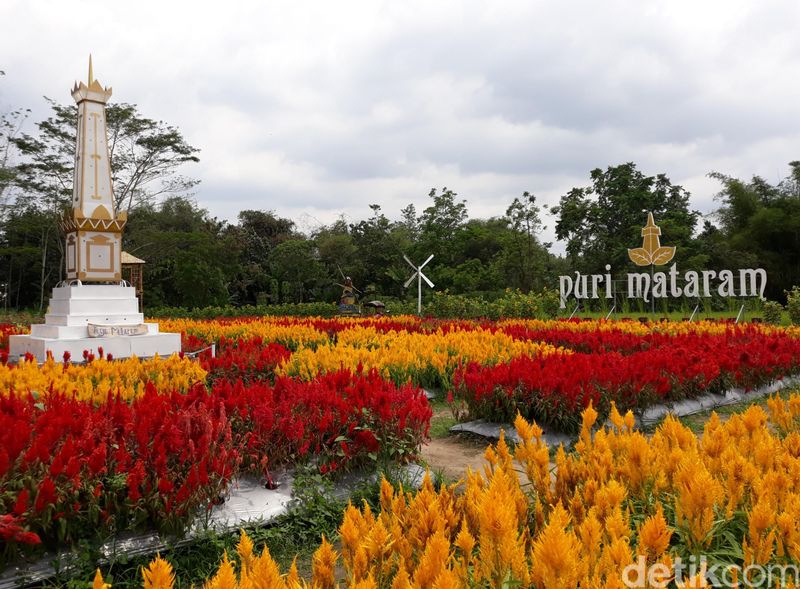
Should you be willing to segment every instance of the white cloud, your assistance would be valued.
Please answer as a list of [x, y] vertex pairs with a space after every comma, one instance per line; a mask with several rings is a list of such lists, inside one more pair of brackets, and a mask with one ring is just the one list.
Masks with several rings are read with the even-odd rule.
[[116, 3], [87, 0], [73, 3], [6, 0], [0, 6], [0, 68], [8, 74], [0, 83], [0, 107], [31, 106], [36, 120], [47, 114], [42, 94], [66, 103], [73, 80], [85, 77], [87, 53], [93, 52], [97, 78], [115, 88], [114, 100], [138, 104], [143, 114], [175, 124], [201, 152], [201, 163], [184, 171], [203, 180], [196, 194], [198, 202], [218, 216], [233, 219], [242, 208], [269, 208], [285, 216], [329, 222], [344, 213], [355, 219], [366, 217], [369, 203], [379, 203], [392, 215], [410, 201], [424, 209], [430, 187], [448, 186], [467, 199], [472, 217], [502, 214], [511, 199], [526, 190], [535, 192], [541, 202], [554, 204], [568, 188], [587, 184], [589, 169], [633, 161], [647, 174], [664, 173], [693, 192], [693, 206], [707, 213], [718, 186], [705, 175], [712, 169], [744, 178], [757, 173], [774, 182], [784, 175], [800, 144], [800, 5], [795, 0], [751, 1], [628, 0], [553, 2], [544, 1], [308, 1], [158, 2]]

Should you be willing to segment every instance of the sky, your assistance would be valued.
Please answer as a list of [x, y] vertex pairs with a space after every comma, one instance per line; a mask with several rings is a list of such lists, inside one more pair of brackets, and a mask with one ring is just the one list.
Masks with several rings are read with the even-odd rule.
[[[370, 216], [369, 204], [380, 204], [391, 219], [410, 202], [420, 211], [429, 204], [429, 189], [447, 187], [467, 201], [470, 217], [498, 216], [525, 190], [535, 193], [538, 203], [553, 206], [572, 187], [589, 185], [589, 171], [632, 161], [647, 175], [662, 173], [691, 192], [691, 206], [705, 214], [713, 212], [719, 184], [706, 176], [711, 170], [746, 179], [756, 174], [774, 183], [788, 175], [788, 162], [800, 159], [800, 5], [796, 0], [633, 0], [355, 1], [140, 1], [135, 2], [1, 0], [0, 19], [0, 110], [24, 106], [33, 110], [27, 130], [49, 113], [43, 95], [68, 104], [73, 81], [86, 79], [89, 53], [93, 55], [95, 78], [114, 89], [113, 100], [137, 104], [142, 114], [178, 127], [189, 143], [201, 149], [200, 163], [186, 166], [181, 172], [201, 180], [194, 195], [198, 203], [219, 218], [234, 220], [242, 209], [272, 210], [309, 232], [342, 216], [353, 222]], [[545, 216], [544, 240], [554, 241], [553, 218]]]

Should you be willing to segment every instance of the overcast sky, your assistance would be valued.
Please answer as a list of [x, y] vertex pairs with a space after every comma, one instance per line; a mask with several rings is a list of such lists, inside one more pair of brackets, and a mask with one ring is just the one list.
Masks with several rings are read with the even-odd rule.
[[408, 202], [424, 209], [430, 188], [447, 186], [467, 200], [471, 217], [501, 215], [514, 197], [531, 190], [542, 203], [554, 204], [570, 187], [587, 185], [589, 169], [633, 161], [647, 174], [665, 173], [692, 193], [692, 206], [705, 213], [713, 210], [717, 183], [705, 177], [712, 170], [746, 178], [756, 173], [775, 183], [788, 174], [788, 162], [800, 158], [800, 4], [797, 0], [535, 1], [267, 1], [238, 2], [1, 0], [0, 11], [0, 108], [31, 107], [34, 121], [48, 115], [42, 95], [68, 104], [73, 81], [85, 79], [89, 52], [93, 53], [95, 77], [115, 90], [112, 100], [136, 103], [144, 115], [178, 126], [190, 143], [200, 148], [201, 163], [185, 167], [185, 174], [202, 179], [195, 199], [219, 218], [234, 219], [241, 209], [271, 209], [307, 230], [345, 214], [351, 221], [369, 216], [368, 204], [379, 203], [391, 218]]

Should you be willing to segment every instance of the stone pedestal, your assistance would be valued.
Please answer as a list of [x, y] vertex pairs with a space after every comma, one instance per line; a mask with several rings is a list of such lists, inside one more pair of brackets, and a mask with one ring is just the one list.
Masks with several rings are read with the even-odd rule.
[[[65, 351], [69, 351], [74, 361], [81, 361], [85, 349], [97, 355], [99, 347], [116, 358], [136, 357], [168, 356], [181, 350], [181, 336], [175, 333], [160, 333], [157, 323], [144, 323], [143, 314], [138, 312], [138, 301], [133, 287], [91, 284], [63, 286], [54, 288], [48, 312], [45, 317], [45, 324], [31, 325], [31, 335], [11, 335], [9, 355], [12, 360], [29, 352], [40, 361], [45, 361], [48, 350], [57, 361], [62, 359]], [[89, 325], [125, 328], [130, 331], [142, 330], [143, 335], [122, 335], [107, 337], [89, 337]]]

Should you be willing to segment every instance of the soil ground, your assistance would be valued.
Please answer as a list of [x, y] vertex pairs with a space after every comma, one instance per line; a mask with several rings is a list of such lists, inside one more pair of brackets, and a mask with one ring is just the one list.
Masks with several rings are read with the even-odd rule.
[[481, 470], [485, 464], [484, 455], [488, 442], [469, 436], [452, 436], [445, 438], [434, 438], [422, 448], [421, 456], [423, 461], [430, 469], [432, 476], [439, 475], [451, 483], [463, 478], [468, 466], [474, 471]]

